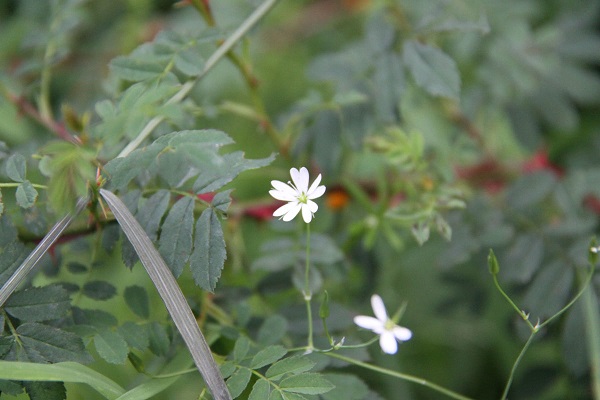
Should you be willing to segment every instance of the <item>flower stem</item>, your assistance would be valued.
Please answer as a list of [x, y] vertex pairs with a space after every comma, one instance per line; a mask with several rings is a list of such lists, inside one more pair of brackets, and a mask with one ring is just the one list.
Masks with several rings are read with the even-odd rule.
[[531, 333], [528, 339], [518, 356], [513, 365], [503, 393], [501, 399], [502, 400], [506, 400], [507, 398], [508, 392], [512, 383], [514, 376], [516, 370], [525, 353], [532, 342], [534, 338], [538, 331], [539, 330], [535, 329]]
[[304, 289], [303, 293], [307, 311], [308, 327], [308, 350], [306, 350], [310, 352], [314, 349], [313, 338], [313, 330], [312, 309], [311, 305], [312, 295], [310, 288], [310, 224], [306, 224], [307, 229], [306, 238], [306, 253], [305, 276]]
[[471, 400], [471, 398], [462, 395], [453, 391], [421, 378], [411, 375], [398, 372], [370, 364], [347, 357], [334, 352], [330, 352], [326, 353], [323, 353], [331, 357], [339, 359], [354, 365], [397, 378], [424, 386], [450, 397], [459, 400]]

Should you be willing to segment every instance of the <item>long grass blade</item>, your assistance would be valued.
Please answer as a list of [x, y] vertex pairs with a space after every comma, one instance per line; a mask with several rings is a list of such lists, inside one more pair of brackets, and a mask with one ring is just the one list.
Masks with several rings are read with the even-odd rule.
[[0, 290], [0, 308], [8, 298], [25, 278], [28, 274], [35, 266], [41, 258], [56, 241], [62, 233], [71, 223], [78, 214], [87, 206], [88, 198], [82, 198], [77, 203], [75, 212], [68, 214], [55, 224], [52, 228], [23, 262], [11, 277], [6, 282]]
[[170, 315], [189, 349], [195, 363], [213, 396], [217, 400], [230, 400], [231, 396], [216, 364], [209, 347], [183, 294], [170, 270], [140, 225], [122, 201], [113, 193], [104, 189], [100, 189], [100, 193], [107, 203], [128, 239], [131, 243], [164, 302]]

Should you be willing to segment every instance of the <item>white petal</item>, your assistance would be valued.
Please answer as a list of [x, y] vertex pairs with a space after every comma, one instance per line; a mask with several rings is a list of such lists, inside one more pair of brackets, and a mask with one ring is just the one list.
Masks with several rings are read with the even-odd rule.
[[370, 316], [366, 316], [361, 315], [354, 317], [354, 323], [360, 327], [367, 329], [379, 334], [383, 332], [384, 328], [381, 322], [377, 319]]
[[321, 174], [319, 174], [306, 193], [309, 194], [313, 191], [318, 187], [322, 177]]
[[298, 191], [306, 193], [308, 189], [309, 175], [308, 170], [303, 166], [299, 171], [293, 167], [290, 171], [290, 173], [292, 180]]
[[380, 341], [379, 339], [380, 346], [383, 351], [388, 354], [395, 354], [397, 351], [398, 346], [395, 338], [392, 332], [388, 331], [384, 331], [380, 336]]
[[310, 207], [308, 204], [303, 204], [301, 208], [302, 208], [302, 216], [304, 220], [306, 223], [310, 223], [313, 217], [313, 213], [311, 212]]
[[271, 196], [278, 200], [285, 201], [296, 201], [297, 197], [286, 192], [275, 190], [270, 190], [269, 193]]
[[375, 315], [381, 322], [385, 324], [388, 320], [389, 319], [386, 310], [385, 306], [380, 296], [376, 294], [374, 294], [371, 298], [371, 303], [373, 311]]
[[273, 214], [273, 216], [278, 217], [282, 216], [286, 214], [292, 210], [298, 203], [296, 202], [290, 202], [278, 208]]
[[317, 187], [313, 190], [311, 186], [311, 189], [307, 195], [307, 198], [311, 199], [315, 199], [322, 196], [325, 193], [326, 187], [322, 185]]
[[301, 208], [302, 204], [300, 203], [289, 203], [294, 205], [294, 207], [292, 208], [282, 217], [283, 221], [291, 221], [299, 212]]
[[408, 329], [403, 327], [397, 326], [395, 326], [392, 330], [393, 333], [397, 340], [402, 341], [406, 341], [412, 338], [412, 332]]
[[307, 200], [306, 206], [307, 205], [309, 209], [313, 214], [317, 212], [318, 208], [318, 205], [314, 202], [310, 200]]
[[274, 180], [272, 181], [271, 182], [271, 186], [278, 191], [285, 193], [289, 193], [291, 195], [296, 195], [298, 194], [296, 190], [289, 185], [283, 182], [275, 180]]

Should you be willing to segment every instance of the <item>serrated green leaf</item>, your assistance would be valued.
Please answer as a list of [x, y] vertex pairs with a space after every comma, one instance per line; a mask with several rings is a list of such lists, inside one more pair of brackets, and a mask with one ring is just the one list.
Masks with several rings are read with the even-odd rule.
[[233, 359], [238, 362], [242, 361], [247, 354], [250, 348], [250, 341], [247, 336], [241, 335], [236, 341], [234, 346], [233, 355]]
[[152, 241], [156, 241], [158, 235], [158, 231], [162, 218], [168, 207], [170, 199], [170, 192], [167, 190], [161, 189], [145, 201], [136, 214], [136, 218], [148, 236]]
[[126, 341], [129, 347], [137, 349], [141, 351], [145, 351], [149, 346], [149, 339], [148, 330], [143, 326], [141, 326], [131, 321], [127, 321], [122, 325], [118, 328], [118, 332]]
[[460, 94], [460, 86], [461, 82], [460, 77], [455, 61], [439, 49], [413, 40], [404, 41], [403, 52], [403, 60], [418, 85], [433, 95], [448, 97], [454, 99], [458, 99]]
[[116, 295], [116, 288], [111, 284], [105, 281], [95, 280], [97, 281], [91, 281], [84, 284], [82, 292], [85, 296], [95, 300], [108, 300]]
[[30, 400], [62, 400], [66, 399], [66, 390], [62, 382], [45, 382], [25, 381], [24, 386], [26, 391], [29, 396]]
[[227, 212], [227, 211], [232, 201], [230, 194], [233, 190], [231, 189], [216, 193], [211, 203], [213, 207], [223, 212]]
[[149, 302], [148, 295], [146, 291], [143, 287], [137, 285], [133, 285], [127, 287], [124, 292], [124, 296], [126, 303], [133, 312], [140, 317], [144, 318], [148, 318], [150, 314], [149, 306]]
[[37, 323], [26, 323], [19, 326], [16, 330], [20, 340], [25, 348], [30, 348], [36, 351], [48, 362], [74, 361], [82, 363], [90, 362], [91, 358], [85, 349], [80, 337], [74, 334], [59, 329], [54, 327]]
[[16, 193], [16, 198], [17, 204], [21, 207], [26, 209], [31, 207], [34, 205], [38, 195], [37, 191], [29, 181], [26, 180], [20, 184], [17, 188]]
[[[17, 237], [17, 230], [13, 223], [11, 219], [8, 215], [0, 215], [0, 248], [4, 247], [9, 244], [15, 241]], [[4, 271], [0, 267], [0, 272]], [[2, 256], [0, 252], [0, 260]]]
[[270, 164], [275, 158], [274, 154], [266, 158], [262, 159], [249, 160], [244, 158], [244, 152], [239, 151], [223, 155], [223, 164], [218, 168], [204, 169], [199, 175], [193, 186], [194, 192], [198, 194], [205, 193], [217, 190], [234, 179], [238, 175], [242, 172], [247, 170], [259, 168]]
[[10, 315], [23, 321], [34, 322], [43, 321], [60, 318], [66, 315], [70, 308], [69, 295], [60, 285], [50, 285], [43, 287], [34, 287], [13, 293], [5, 303], [5, 309]]
[[[22, 393], [23, 391], [23, 387], [19, 384], [16, 382], [0, 379], [0, 393], [3, 393], [7, 395], [16, 396]], [[1, 370], [0, 373], [1, 375]]]
[[322, 375], [317, 373], [302, 373], [302, 374], [290, 376], [284, 379], [279, 383], [279, 386], [283, 391], [302, 394], [320, 394], [325, 393], [333, 389], [335, 386]]
[[237, 367], [235, 363], [231, 361], [225, 361], [224, 363], [220, 365], [219, 369], [221, 374], [225, 379], [232, 375], [235, 371]]
[[126, 56], [120, 56], [115, 58], [110, 62], [109, 66], [112, 72], [117, 76], [125, 80], [136, 82], [147, 80], [159, 77], [165, 72], [163, 66], [158, 63]]
[[5, 165], [6, 173], [8, 177], [12, 180], [16, 182], [21, 182], [25, 181], [26, 177], [26, 161], [25, 157], [20, 154], [16, 153], [8, 158]]
[[369, 390], [368, 386], [356, 376], [348, 374], [326, 374], [326, 379], [336, 387], [328, 392], [321, 395], [321, 398], [325, 400], [336, 400], [340, 399], [347, 400], [360, 400], [364, 399], [368, 396]]
[[196, 224], [195, 233], [194, 249], [190, 258], [190, 266], [195, 283], [200, 287], [208, 291], [213, 291], [220, 276], [223, 268], [226, 257], [225, 245], [222, 228], [217, 216], [213, 209], [209, 208], [203, 211]]
[[273, 363], [277, 361], [287, 354], [287, 350], [283, 346], [277, 345], [275, 346], [270, 346], [263, 349], [256, 354], [251, 361], [250, 366], [253, 369], [257, 369]]
[[170, 210], [161, 228], [161, 233], [159, 241], [159, 251], [176, 278], [182, 274], [183, 269], [189, 258], [192, 249], [193, 219], [193, 213], [195, 202], [193, 198], [186, 196], [177, 201]]
[[124, 364], [127, 359], [127, 355], [129, 351], [127, 343], [123, 337], [118, 333], [107, 329], [101, 331], [94, 336], [94, 341], [95, 349], [102, 358], [109, 363], [114, 364]]
[[307, 400], [307, 398], [299, 394], [291, 392], [286, 392], [279, 390], [275, 390], [271, 392], [268, 400]]
[[230, 393], [232, 398], [237, 398], [244, 390], [247, 386], [251, 377], [252, 373], [251, 369], [243, 368], [238, 368], [226, 381], [228, 389]]
[[109, 181], [110, 187], [117, 189], [125, 187], [130, 181], [139, 175], [144, 171], [148, 169], [158, 155], [164, 148], [164, 146], [156, 145], [151, 145], [142, 149], [136, 150], [131, 153], [126, 157], [122, 158], [116, 158], [107, 163], [103, 170]]
[[71, 262], [67, 264], [67, 268], [71, 274], [83, 274], [88, 272], [88, 267], [85, 265], [81, 263], [77, 262]]
[[256, 381], [248, 398], [248, 400], [264, 400], [269, 398], [270, 390], [270, 383], [266, 380], [260, 379]]
[[286, 319], [279, 315], [272, 315], [265, 320], [261, 326], [257, 335], [257, 340], [260, 344], [265, 345], [269, 345], [277, 343], [284, 336], [286, 332], [288, 327], [288, 323]]
[[301, 373], [306, 372], [313, 368], [316, 363], [304, 356], [295, 356], [293, 357], [289, 357], [276, 362], [269, 368], [265, 374], [266, 377], [275, 380], [281, 379], [285, 374], [297, 374]]
[[[23, 244], [19, 242], [14, 242], [5, 246], [0, 253], [0, 283], [4, 289], [5, 284], [17, 269], [26, 256], [26, 250]], [[7, 297], [11, 294], [9, 293], [3, 295]]]

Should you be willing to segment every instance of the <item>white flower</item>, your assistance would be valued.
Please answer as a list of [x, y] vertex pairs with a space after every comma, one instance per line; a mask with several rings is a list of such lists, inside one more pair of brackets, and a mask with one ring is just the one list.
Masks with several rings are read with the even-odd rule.
[[354, 317], [354, 323], [361, 327], [372, 331], [380, 336], [379, 342], [382, 350], [388, 354], [395, 354], [398, 348], [396, 340], [401, 342], [409, 340], [412, 336], [412, 332], [408, 329], [397, 325], [389, 318], [384, 304], [380, 296], [375, 294], [371, 298], [371, 305], [376, 318], [369, 316], [365, 316], [361, 315]]
[[293, 167], [290, 171], [292, 182], [285, 183], [280, 181], [275, 180], [271, 181], [273, 189], [269, 191], [269, 194], [276, 199], [289, 202], [278, 208], [272, 215], [276, 217], [281, 217], [285, 221], [290, 221], [302, 210], [302, 216], [305, 222], [309, 223], [318, 209], [318, 205], [313, 200], [323, 195], [326, 189], [323, 185], [319, 186], [322, 177], [320, 173], [309, 189], [309, 174], [307, 168], [303, 167], [299, 170]]

